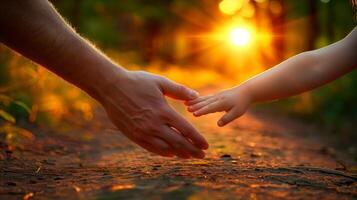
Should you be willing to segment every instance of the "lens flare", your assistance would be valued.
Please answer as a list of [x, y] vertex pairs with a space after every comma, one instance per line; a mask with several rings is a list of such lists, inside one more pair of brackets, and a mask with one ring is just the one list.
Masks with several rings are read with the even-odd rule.
[[248, 44], [251, 40], [251, 33], [248, 29], [244, 28], [235, 28], [231, 30], [229, 37], [230, 42], [235, 45], [240, 46], [244, 46]]

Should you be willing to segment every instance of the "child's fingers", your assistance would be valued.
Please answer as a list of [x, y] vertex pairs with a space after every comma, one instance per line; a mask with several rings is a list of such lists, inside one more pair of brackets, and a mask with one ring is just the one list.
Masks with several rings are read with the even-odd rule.
[[217, 125], [221, 127], [229, 123], [235, 119], [241, 116], [244, 113], [239, 109], [240, 108], [234, 107], [226, 113], [218, 122]]
[[188, 107], [188, 111], [193, 112], [198, 110], [209, 104], [210, 104], [216, 101], [218, 99], [214, 98], [210, 98], [208, 99], [207, 99], [196, 104], [192, 105]]
[[212, 97], [212, 95], [207, 95], [209, 96], [201, 96], [195, 99], [188, 101], [187, 101], [184, 103], [188, 106], [193, 105], [206, 100]]
[[194, 112], [194, 115], [197, 116], [205, 115], [211, 113], [222, 111], [226, 110], [225, 109], [225, 107], [224, 103], [220, 102], [216, 102], [209, 104], [198, 110]]

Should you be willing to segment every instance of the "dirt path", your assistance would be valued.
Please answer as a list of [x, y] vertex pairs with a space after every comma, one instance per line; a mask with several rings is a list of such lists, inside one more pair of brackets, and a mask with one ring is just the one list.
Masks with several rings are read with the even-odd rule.
[[192, 200], [203, 199], [357, 199], [357, 176], [343, 171], [343, 165], [353, 165], [352, 161], [344, 158], [312, 136], [315, 130], [295, 121], [267, 113], [250, 113], [228, 127], [218, 129], [214, 124], [218, 116], [210, 116], [197, 119], [187, 116], [208, 139], [211, 145], [204, 160], [191, 160], [169, 159], [151, 155], [136, 147], [122, 136], [111, 129], [105, 118], [96, 122], [101, 126], [83, 128], [64, 135], [53, 132], [49, 134], [41, 130], [35, 130], [37, 137], [33, 143], [27, 144], [24, 151], [5, 152], [4, 148], [1, 149], [2, 156], [0, 162], [1, 177], [0, 182], [0, 199], [53, 199], [121, 199], [125, 198], [136, 199], [188, 199]]

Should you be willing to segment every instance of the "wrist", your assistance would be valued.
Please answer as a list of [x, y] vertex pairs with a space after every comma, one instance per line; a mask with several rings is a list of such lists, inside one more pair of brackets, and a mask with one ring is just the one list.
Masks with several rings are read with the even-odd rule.
[[114, 88], [119, 85], [125, 84], [125, 80], [129, 78], [129, 71], [115, 64], [110, 62], [110, 63], [95, 67], [99, 69], [96, 73], [88, 74], [83, 77], [85, 85], [81, 88], [99, 102], [104, 103], [108, 95], [113, 92]]
[[249, 89], [248, 84], [244, 83], [242, 84], [237, 87], [238, 93], [239, 95], [244, 97], [245, 98], [247, 103], [250, 104], [255, 102], [255, 100], [252, 90]]

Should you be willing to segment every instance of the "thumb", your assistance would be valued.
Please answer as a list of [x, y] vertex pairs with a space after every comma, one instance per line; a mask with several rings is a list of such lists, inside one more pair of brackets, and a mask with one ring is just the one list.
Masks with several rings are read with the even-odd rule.
[[199, 95], [199, 93], [198, 92], [183, 85], [170, 80], [166, 78], [162, 78], [160, 85], [162, 89], [163, 94], [172, 98], [173, 98], [181, 100], [192, 100], [198, 97]]
[[232, 121], [237, 118], [241, 116], [244, 112], [245, 111], [241, 111], [243, 110], [236, 108], [238, 107], [234, 107], [225, 114], [220, 119], [217, 124], [221, 127], [224, 126]]

